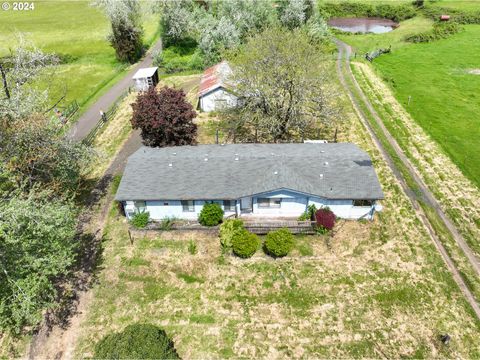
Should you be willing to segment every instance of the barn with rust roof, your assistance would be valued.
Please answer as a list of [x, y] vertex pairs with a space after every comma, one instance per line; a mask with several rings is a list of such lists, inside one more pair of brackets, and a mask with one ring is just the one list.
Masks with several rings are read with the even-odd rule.
[[204, 74], [202, 76], [199, 89], [198, 109], [205, 112], [218, 111], [227, 108], [237, 106], [238, 98], [232, 93], [232, 85], [228, 81], [228, 77], [231, 75], [232, 71], [227, 62], [224, 61], [205, 70]]

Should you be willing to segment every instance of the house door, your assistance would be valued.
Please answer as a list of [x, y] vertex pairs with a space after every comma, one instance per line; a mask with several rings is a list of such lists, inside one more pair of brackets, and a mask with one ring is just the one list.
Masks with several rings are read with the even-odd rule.
[[241, 198], [241, 212], [244, 213], [249, 213], [253, 211], [253, 201], [252, 197], [244, 197], [246, 198]]

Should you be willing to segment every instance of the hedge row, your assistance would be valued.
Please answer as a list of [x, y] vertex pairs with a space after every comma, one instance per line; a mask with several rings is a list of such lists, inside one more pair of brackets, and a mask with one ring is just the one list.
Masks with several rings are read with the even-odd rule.
[[396, 22], [399, 22], [407, 19], [412, 18], [416, 15], [416, 9], [410, 5], [399, 5], [381, 4], [375, 5], [356, 2], [352, 2], [344, 1], [345, 2], [323, 4], [319, 6], [319, 10], [322, 16], [326, 18], [335, 17], [378, 17], [390, 19]]
[[480, 11], [464, 11], [457, 9], [446, 8], [436, 7], [425, 7], [422, 11], [424, 15], [432, 19], [433, 20], [438, 21], [441, 15], [450, 15], [450, 20], [459, 24], [480, 24]]
[[462, 30], [462, 27], [458, 24], [454, 22], [447, 22], [443, 23], [435, 23], [432, 30], [420, 33], [406, 37], [405, 40], [409, 42], [418, 43], [424, 43], [431, 42], [437, 40], [446, 38]]

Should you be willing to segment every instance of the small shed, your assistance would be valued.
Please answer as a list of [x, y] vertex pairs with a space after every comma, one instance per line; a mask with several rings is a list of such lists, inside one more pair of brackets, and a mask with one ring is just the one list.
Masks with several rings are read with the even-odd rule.
[[134, 84], [137, 91], [146, 91], [149, 87], [157, 85], [159, 81], [158, 72], [158, 67], [152, 67], [148, 68], [142, 68], [137, 71], [133, 77]]

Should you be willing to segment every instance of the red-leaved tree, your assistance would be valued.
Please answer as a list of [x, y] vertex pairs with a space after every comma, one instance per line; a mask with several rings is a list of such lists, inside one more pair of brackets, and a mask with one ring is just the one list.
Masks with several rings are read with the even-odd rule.
[[328, 230], [330, 230], [334, 228], [336, 218], [334, 213], [329, 209], [327, 208], [321, 208], [315, 212], [315, 217], [317, 225], [322, 227]]
[[133, 115], [131, 122], [134, 129], [140, 128], [144, 145], [155, 147], [191, 145], [196, 143], [197, 126], [193, 123], [196, 113], [191, 104], [186, 100], [184, 90], [178, 90], [164, 86], [159, 92], [154, 87], [150, 87], [146, 92], [141, 92], [132, 106], [133, 110]]

